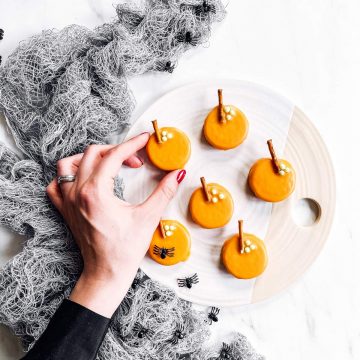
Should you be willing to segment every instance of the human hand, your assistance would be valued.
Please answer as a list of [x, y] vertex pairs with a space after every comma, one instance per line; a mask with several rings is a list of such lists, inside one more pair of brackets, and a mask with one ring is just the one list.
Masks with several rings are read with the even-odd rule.
[[114, 178], [118, 173], [122, 164], [135, 168], [143, 165], [136, 152], [145, 146], [149, 138], [149, 133], [144, 133], [129, 140], [119, 145], [91, 145], [82, 153], [57, 161], [57, 175], [76, 175], [75, 181], [58, 184], [56, 178], [47, 186], [47, 194], [64, 218], [72, 232], [81, 252], [84, 262], [83, 271], [71, 294], [70, 299], [106, 317], [111, 317], [125, 295], [135, 275], [141, 261], [146, 253], [154, 231], [166, 206], [175, 194], [179, 184], [185, 176], [186, 170], [177, 170], [167, 174], [147, 200], [141, 204], [134, 205], [121, 200], [114, 195]]

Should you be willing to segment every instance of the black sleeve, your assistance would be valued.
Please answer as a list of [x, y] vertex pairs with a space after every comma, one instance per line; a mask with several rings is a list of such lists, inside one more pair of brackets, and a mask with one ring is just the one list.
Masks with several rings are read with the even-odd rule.
[[91, 360], [95, 359], [96, 355], [106, 333], [110, 320], [76, 303], [69, 300], [64, 300], [50, 321], [47, 328], [31, 350], [27, 354], [22, 360]]

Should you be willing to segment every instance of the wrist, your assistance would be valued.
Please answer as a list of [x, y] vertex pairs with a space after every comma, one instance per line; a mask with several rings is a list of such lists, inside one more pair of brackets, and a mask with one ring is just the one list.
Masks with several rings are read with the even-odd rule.
[[101, 315], [105, 317], [111, 318], [111, 317], [127, 293], [131, 280], [122, 279], [118, 276], [114, 277], [102, 278], [87, 275], [83, 273], [78, 280], [73, 290], [70, 295], [69, 299]]

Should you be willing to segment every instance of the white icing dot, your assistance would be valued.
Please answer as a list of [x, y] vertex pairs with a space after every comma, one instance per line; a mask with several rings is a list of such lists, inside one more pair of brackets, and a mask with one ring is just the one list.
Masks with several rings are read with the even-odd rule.
[[249, 253], [251, 251], [250, 247], [245, 247], [245, 249], [244, 249], [246, 253]]
[[173, 231], [177, 228], [173, 225], [170, 225], [170, 230]]
[[251, 244], [250, 246], [251, 250], [255, 250], [257, 248], [255, 244]]
[[166, 231], [170, 229], [170, 226], [169, 225], [165, 225], [164, 228]]
[[217, 203], [218, 202], [218, 198], [216, 197], [212, 197], [212, 199], [211, 199], [213, 203]]
[[161, 132], [161, 134], [162, 136], [166, 136], [167, 134], [167, 130], [166, 132], [165, 130]]
[[292, 170], [288, 167], [286, 167], [285, 171], [286, 173], [290, 173], [291, 171]]
[[173, 134], [172, 133], [168, 133], [167, 137], [169, 138], [167, 139], [172, 139], [173, 138]]
[[164, 141], [164, 142], [168, 140], [168, 138], [166, 136], [162, 136], [161, 140]]
[[225, 106], [224, 110], [227, 114], [228, 113], [232, 110], [231, 109], [229, 106]]
[[231, 108], [230, 114], [233, 116], [237, 115], [236, 114], [234, 110], [232, 109]]
[[226, 120], [230, 121], [231, 119], [232, 121], [232, 116], [230, 115], [226, 115]]
[[280, 170], [279, 173], [282, 177], [283, 176], [285, 175], [285, 171], [284, 170]]
[[219, 194], [219, 199], [221, 200], [225, 198], [225, 195], [222, 193]]
[[251, 241], [250, 240], [246, 240], [245, 243], [248, 247], [251, 243]]
[[285, 170], [286, 169], [286, 165], [282, 163], [280, 165], [280, 169]]
[[173, 234], [172, 231], [166, 231], [165, 235], [167, 236], [171, 236]]
[[217, 189], [213, 188], [211, 190], [211, 194], [214, 195], [216, 195], [218, 193]]

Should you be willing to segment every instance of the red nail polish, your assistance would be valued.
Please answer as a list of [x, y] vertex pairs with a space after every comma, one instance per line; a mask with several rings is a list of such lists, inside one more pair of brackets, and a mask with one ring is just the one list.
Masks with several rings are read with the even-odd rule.
[[144, 165], [144, 161], [139, 157], [136, 158], [140, 161], [140, 164], [141, 162], [140, 167]]
[[178, 174], [176, 179], [179, 184], [182, 182], [185, 177], [186, 173], [186, 170], [181, 170]]

